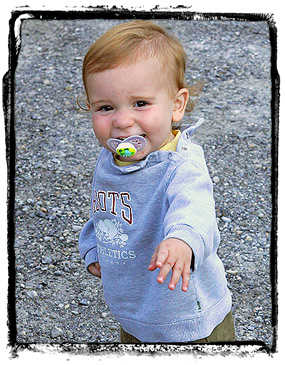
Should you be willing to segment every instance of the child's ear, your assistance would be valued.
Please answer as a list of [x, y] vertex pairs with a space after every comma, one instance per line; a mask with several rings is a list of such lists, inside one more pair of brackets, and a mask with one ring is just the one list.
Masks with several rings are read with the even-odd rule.
[[87, 107], [88, 110], [91, 111], [91, 107], [87, 97], [85, 99], [85, 103]]
[[81, 95], [77, 97], [77, 104], [79, 108], [85, 111], [90, 111], [90, 107], [91, 108], [89, 103], [88, 100], [87, 96], [85, 97], [82, 95]]
[[172, 120], [174, 122], [180, 122], [184, 115], [186, 107], [189, 97], [189, 91], [185, 88], [181, 88], [177, 93], [174, 99], [174, 106]]

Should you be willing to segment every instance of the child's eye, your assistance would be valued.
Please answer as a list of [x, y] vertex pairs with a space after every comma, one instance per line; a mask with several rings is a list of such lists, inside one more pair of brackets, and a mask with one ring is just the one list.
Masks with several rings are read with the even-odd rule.
[[98, 107], [98, 109], [96, 110], [100, 111], [107, 112], [111, 110], [113, 110], [113, 108], [112, 107], [107, 105], [105, 105]]
[[141, 100], [136, 102], [135, 102], [134, 106], [140, 108], [145, 106], [148, 105], [148, 102]]

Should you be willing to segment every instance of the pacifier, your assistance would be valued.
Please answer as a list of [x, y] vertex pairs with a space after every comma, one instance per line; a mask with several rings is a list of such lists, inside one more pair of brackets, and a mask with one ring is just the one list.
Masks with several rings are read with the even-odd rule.
[[122, 157], [131, 157], [135, 155], [138, 152], [142, 150], [146, 147], [147, 142], [145, 138], [139, 135], [136, 135], [128, 137], [127, 138], [123, 140], [112, 138], [107, 141], [107, 144], [110, 149], [118, 155]]

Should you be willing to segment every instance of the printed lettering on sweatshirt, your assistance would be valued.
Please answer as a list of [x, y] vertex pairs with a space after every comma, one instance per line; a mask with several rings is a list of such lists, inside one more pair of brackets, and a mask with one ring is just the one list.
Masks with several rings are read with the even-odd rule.
[[[94, 190], [93, 193], [92, 206], [92, 210], [93, 214], [100, 211], [103, 212], [109, 212], [116, 217], [119, 216], [124, 220], [131, 226], [133, 222], [133, 217], [131, 205], [127, 203], [131, 201], [130, 193], [126, 192], [120, 192], [122, 193], [111, 191], [98, 191]], [[122, 206], [119, 213], [117, 207], [119, 201]]]
[[[114, 260], [121, 260], [134, 259], [136, 256], [135, 251], [127, 249], [128, 236], [124, 231], [124, 226], [125, 222], [129, 225], [133, 225], [133, 217], [132, 208], [129, 203], [131, 200], [130, 194], [126, 192], [100, 191], [93, 190], [92, 207], [92, 212], [96, 218], [96, 213], [100, 213], [100, 219], [95, 220], [95, 233], [98, 240], [97, 247], [98, 253]], [[103, 213], [109, 213], [115, 217], [113, 219], [105, 218], [107, 219], [101, 218]]]

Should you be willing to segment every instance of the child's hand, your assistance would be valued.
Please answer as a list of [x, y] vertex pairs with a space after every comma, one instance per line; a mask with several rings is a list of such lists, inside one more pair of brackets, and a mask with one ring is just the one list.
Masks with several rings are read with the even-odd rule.
[[97, 263], [93, 263], [88, 266], [87, 269], [91, 274], [97, 277], [101, 278], [101, 268], [100, 264], [96, 262]]
[[148, 270], [153, 271], [157, 268], [161, 268], [157, 279], [158, 283], [163, 283], [170, 270], [172, 270], [172, 275], [171, 280], [169, 284], [169, 289], [174, 290], [181, 276], [182, 276], [182, 291], [186, 292], [188, 289], [190, 277], [190, 269], [193, 251], [184, 241], [175, 238], [171, 238], [161, 242], [155, 250], [150, 263]]

